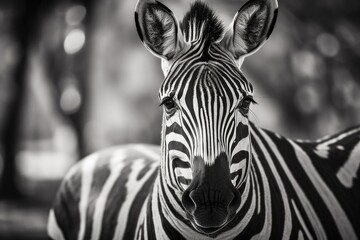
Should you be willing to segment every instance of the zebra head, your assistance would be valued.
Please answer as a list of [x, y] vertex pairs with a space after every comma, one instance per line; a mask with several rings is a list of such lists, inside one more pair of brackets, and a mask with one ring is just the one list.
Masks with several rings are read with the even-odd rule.
[[225, 31], [221, 23], [210, 8], [201, 2], [195, 2], [180, 24], [166, 6], [154, 0], [139, 0], [136, 8], [135, 17], [138, 33], [146, 48], [162, 60], [162, 68], [165, 78], [160, 88], [159, 98], [164, 110], [162, 132], [162, 151], [161, 174], [162, 181], [170, 188], [179, 199], [188, 219], [199, 232], [208, 233], [217, 232], [228, 223], [240, 209], [241, 197], [251, 164], [251, 145], [248, 115], [250, 105], [253, 101], [253, 87], [240, 70], [243, 59], [258, 50], [264, 43], [271, 33], [275, 23], [277, 12], [277, 0], [250, 0], [236, 14], [229, 30]]

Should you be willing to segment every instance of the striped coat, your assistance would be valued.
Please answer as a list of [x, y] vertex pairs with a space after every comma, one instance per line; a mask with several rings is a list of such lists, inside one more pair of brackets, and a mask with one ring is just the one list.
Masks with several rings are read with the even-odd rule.
[[243, 59], [258, 50], [270, 35], [274, 26], [278, 10], [276, 0], [251, 0], [238, 11], [229, 29], [225, 31], [213, 11], [200, 1], [195, 3], [179, 25], [171, 11], [159, 2], [152, 0], [139, 0], [135, 14], [136, 25], [140, 38], [147, 49], [162, 60], [162, 67], [165, 77], [159, 92], [159, 99], [164, 110], [161, 147], [145, 145], [127, 145], [92, 154], [74, 166], [63, 180], [50, 213], [48, 225], [49, 237], [56, 239], [242, 239], [360, 239], [360, 184], [358, 179], [360, 160], [360, 127], [352, 128], [338, 134], [315, 141], [294, 141], [257, 127], [248, 120], [250, 104], [255, 103], [253, 87], [240, 70]]
[[196, 232], [184, 218], [183, 212], [174, 192], [162, 185], [159, 170], [160, 148], [148, 145], [130, 145], [113, 148], [91, 155], [73, 167], [64, 179], [49, 218], [49, 234], [54, 239], [210, 239], [249, 239], [253, 237], [259, 239], [357, 239], [360, 234], [360, 185], [358, 175], [360, 163], [360, 126], [314, 142], [306, 141], [293, 141], [263, 129], [251, 125], [253, 163], [250, 172], [249, 183], [243, 194], [243, 203], [238, 215], [223, 232], [217, 236], [205, 236]]

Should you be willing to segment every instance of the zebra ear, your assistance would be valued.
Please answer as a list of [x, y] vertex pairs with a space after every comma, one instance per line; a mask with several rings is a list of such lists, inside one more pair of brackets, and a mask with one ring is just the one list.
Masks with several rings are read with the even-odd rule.
[[278, 8], [277, 0], [250, 0], [242, 6], [235, 16], [229, 30], [225, 34], [220, 43], [223, 46], [232, 53], [236, 60], [240, 60], [256, 52], [266, 41], [272, 32], [276, 21]]
[[178, 22], [172, 12], [164, 5], [154, 0], [139, 0], [136, 6], [135, 13], [135, 21], [137, 30], [140, 38], [146, 48], [156, 56], [165, 60], [172, 60], [181, 49], [181, 38], [178, 36], [179, 32]]

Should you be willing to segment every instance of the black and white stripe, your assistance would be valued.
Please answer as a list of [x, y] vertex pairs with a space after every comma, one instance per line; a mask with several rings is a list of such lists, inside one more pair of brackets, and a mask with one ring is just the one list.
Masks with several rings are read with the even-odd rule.
[[[315, 142], [303, 142], [293, 141], [250, 124], [252, 144], [252, 162], [246, 182], [242, 187], [242, 201], [237, 215], [233, 220], [216, 238], [221, 239], [248, 239], [254, 236], [263, 239], [357, 239], [360, 234], [359, 228], [360, 200], [358, 176], [351, 175], [351, 171], [358, 174], [360, 158], [360, 127], [350, 129], [323, 141]], [[157, 147], [138, 145], [117, 148], [91, 155], [73, 168], [64, 180], [53, 208], [50, 212], [48, 230], [52, 239], [168, 239], [211, 239], [193, 229], [186, 219], [186, 215], [176, 192], [168, 186], [158, 173], [160, 152]], [[330, 143], [324, 153], [326, 158], [318, 154], [318, 149], [326, 143]], [[349, 171], [345, 181], [342, 175], [342, 171]], [[351, 169], [345, 170], [349, 164], [353, 164]]]
[[[360, 163], [360, 126], [316, 141], [294, 141], [257, 127], [248, 120], [248, 104], [253, 95], [253, 88], [238, 67], [242, 59], [236, 55], [248, 50], [245, 55], [257, 50], [266, 38], [259, 38], [258, 46], [243, 40], [239, 46], [231, 45], [230, 39], [236, 36], [226, 34], [212, 11], [204, 3], [196, 2], [182, 22], [183, 41], [178, 40], [179, 35], [172, 13], [162, 4], [149, 0], [138, 2], [136, 17], [139, 33], [147, 48], [156, 55], [162, 57], [165, 79], [160, 87], [159, 98], [164, 106], [161, 148], [148, 145], [127, 145], [92, 154], [74, 166], [63, 180], [49, 217], [48, 234], [53, 239], [251, 239], [358, 239], [360, 235], [360, 184], [358, 179]], [[226, 218], [226, 223], [215, 231], [207, 234], [197, 228], [196, 216], [192, 216], [184, 203], [184, 195], [200, 177], [199, 166], [204, 169], [221, 168], [214, 178], [230, 183], [240, 197], [233, 216]], [[237, 28], [247, 23], [245, 19], [270, 16], [260, 23], [267, 23], [259, 31], [267, 38], [270, 34], [276, 17], [277, 3], [270, 0], [249, 1], [242, 7], [234, 19]], [[244, 30], [241, 34], [251, 34], [261, 27], [257, 26], [248, 33]], [[164, 43], [163, 47], [158, 44], [164, 41], [181, 41]], [[209, 189], [218, 187], [216, 181]], [[205, 207], [212, 201], [203, 202]], [[257, 16], [253, 13], [257, 11], [262, 11]], [[160, 31], [154, 31], [154, 27], [159, 27]], [[157, 23], [151, 26], [151, 20]], [[164, 20], [164, 26], [159, 25]]]

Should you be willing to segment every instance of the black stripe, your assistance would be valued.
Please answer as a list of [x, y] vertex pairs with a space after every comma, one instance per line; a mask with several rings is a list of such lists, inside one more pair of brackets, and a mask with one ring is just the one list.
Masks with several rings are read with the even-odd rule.
[[182, 176], [178, 177], [177, 178], [178, 182], [183, 184], [188, 185], [191, 183], [191, 179], [188, 179]]
[[151, 162], [148, 162], [140, 171], [136, 178], [137, 182], [138, 181], [143, 178], [146, 173], [151, 169]]
[[[328, 237], [330, 236], [335, 239], [341, 239], [335, 223], [328, 209], [322, 200], [319, 194], [313, 184], [307, 176], [299, 162], [301, 160], [296, 157], [295, 150], [286, 138], [279, 138], [275, 135], [268, 131], [264, 131], [276, 145], [280, 153], [286, 162], [286, 164], [289, 169], [299, 185], [312, 205], [323, 226], [326, 233]], [[301, 202], [298, 198], [296, 193], [292, 186], [292, 184], [288, 182], [286, 175], [281, 167], [278, 162], [274, 161], [286, 189], [284, 190], [287, 192], [288, 196], [295, 200], [297, 206], [299, 211], [303, 217], [312, 235], [315, 231], [313, 230], [305, 211], [303, 210]], [[276, 158], [273, 152], [270, 148], [268, 144], [259, 133], [260, 132], [256, 131], [260, 138], [263, 142], [267, 150], [270, 154], [272, 159], [276, 159]]]
[[[359, 220], [360, 212], [360, 208], [358, 203], [360, 202], [360, 179], [355, 177], [353, 180], [353, 184], [352, 188], [348, 188], [344, 187], [337, 177], [337, 173], [340, 168], [346, 161], [350, 156], [351, 152], [354, 148], [360, 139], [360, 136], [354, 136], [349, 136], [350, 138], [343, 140], [347, 143], [334, 142], [336, 143], [329, 145], [329, 154], [327, 159], [324, 159], [315, 154], [313, 150], [315, 149], [317, 144], [315, 143], [311, 145], [310, 143], [299, 143], [300, 146], [308, 155], [317, 171], [328, 187], [329, 187], [343, 209], [352, 225], [355, 232], [360, 237], [360, 228], [355, 226], [360, 226]], [[337, 149], [338, 143], [344, 147], [344, 150]], [[351, 201], [349, 201], [349, 196], [351, 196]]]
[[[105, 208], [102, 222], [100, 239], [104, 240], [107, 239], [112, 239], [114, 235], [117, 222], [118, 215], [121, 208], [125, 200], [128, 191], [126, 187], [126, 183], [131, 172], [131, 162], [122, 169], [109, 194], [107, 200]], [[125, 224], [125, 222], [121, 222], [118, 224]]]
[[147, 228], [147, 232], [144, 232], [144, 234], [147, 234], [148, 239], [152, 240], [156, 240], [156, 237], [154, 224], [152, 208], [153, 195], [152, 194], [153, 190], [152, 190], [149, 196], [149, 199], [147, 207], [146, 218]]
[[[259, 233], [262, 228], [263, 223], [265, 219], [264, 211], [259, 213], [261, 214], [257, 214], [257, 208], [256, 210], [257, 203], [257, 199], [256, 192], [254, 196], [253, 194], [254, 182], [250, 181], [250, 189], [247, 197], [244, 204], [237, 215], [235, 217], [224, 229], [224, 231], [228, 231], [231, 230], [244, 219], [245, 216], [251, 205], [252, 199], [255, 198], [255, 206], [254, 213], [251, 217], [250, 221], [249, 222], [243, 230], [242, 232], [238, 233], [238, 235], [233, 239], [249, 239], [256, 234]], [[242, 195], [245, 189], [245, 184], [243, 184], [241, 188], [239, 190]], [[265, 206], [265, 205], [264, 201], [261, 201], [261, 205], [262, 205], [261, 209], [264, 210]], [[261, 183], [260, 186], [262, 186]]]
[[[141, 209], [147, 196], [152, 192], [154, 181], [158, 175], [159, 171], [155, 170], [139, 191], [134, 200], [134, 201], [131, 206], [128, 217], [128, 221], [127, 223], [125, 232], [123, 236], [123, 239], [134, 239], [136, 229]], [[150, 165], [149, 163], [148, 166]]]
[[86, 217], [87, 221], [86, 223], [84, 239], [89, 239], [91, 238], [93, 222], [93, 216], [97, 199], [107, 179], [110, 174], [110, 170], [108, 167], [109, 160], [111, 159], [112, 154], [105, 154], [100, 156], [96, 163], [94, 170], [93, 176], [93, 180], [91, 184], [89, 199], [89, 201], [87, 205]]
[[57, 194], [53, 207], [54, 212], [56, 220], [58, 224], [64, 235], [65, 239], [73, 240], [77, 239], [79, 230], [80, 222], [80, 218], [78, 206], [79, 206], [81, 190], [81, 171], [80, 164], [76, 165], [78, 169], [67, 181], [63, 181]]
[[232, 161], [231, 163], [233, 164], [238, 163], [242, 160], [245, 159], [249, 159], [249, 152], [247, 151], [242, 150], [238, 152], [233, 156]]
[[[161, 223], [161, 225], [164, 231], [169, 239], [177, 239], [182, 240], [180, 239], [185, 239], [176, 229], [172, 227], [172, 225], [168, 222], [163, 213], [162, 210], [160, 203], [161, 203], [160, 196], [158, 196], [158, 207], [160, 215]], [[174, 212], [172, 209], [171, 212]], [[164, 238], [166, 237], [164, 236], [163, 236]]]
[[176, 159], [172, 161], [172, 166], [173, 170], [176, 168], [191, 168], [190, 163], [182, 161], [183, 160], [176, 160]]
[[[175, 203], [171, 203], [168, 197], [169, 196], [164, 195], [165, 203], [169, 209], [174, 215], [175, 217], [181, 221], [186, 223], [186, 219], [185, 219], [177, 212], [173, 206], [176, 204], [180, 207], [181, 207], [183, 211], [185, 211], [182, 205], [182, 204], [178, 198], [176, 194], [173, 190], [172, 188], [167, 188], [167, 189], [175, 200], [177, 202]], [[161, 191], [164, 192], [165, 192], [165, 188], [163, 185], [163, 184], [167, 184], [162, 181], [161, 173], [160, 176], [160, 183]], [[188, 225], [190, 226], [189, 223]]]
[[[282, 170], [275, 155], [274, 154], [266, 141], [260, 133], [259, 130], [254, 128], [254, 131], [270, 155], [270, 159], [266, 159], [264, 155], [261, 151], [259, 144], [255, 150], [259, 156], [259, 161], [260, 161], [269, 181], [271, 197], [272, 221], [274, 223], [282, 223], [280, 224], [272, 224], [272, 229], [270, 237], [271, 239], [275, 239], [281, 237], [284, 229], [284, 225], [283, 225], [285, 218], [285, 208], [284, 203], [282, 199], [280, 191], [280, 187], [277, 182], [268, 162], [271, 161], [275, 166], [277, 172], [281, 179], [281, 181], [286, 189], [289, 184], [285, 174]], [[256, 142], [255, 138], [252, 135], [252, 143]], [[289, 199], [289, 193], [288, 196]], [[288, 201], [288, 199], [285, 200]]]
[[143, 42], [143, 37], [141, 28], [139, 23], [138, 14], [137, 12], [134, 13], [135, 23], [136, 27], [138, 35], [139, 35], [141, 41]]
[[272, 21], [269, 27], [269, 28], [266, 38], [268, 39], [270, 36], [274, 28], [277, 18], [278, 13], [278, 9], [277, 7], [274, 11]]

